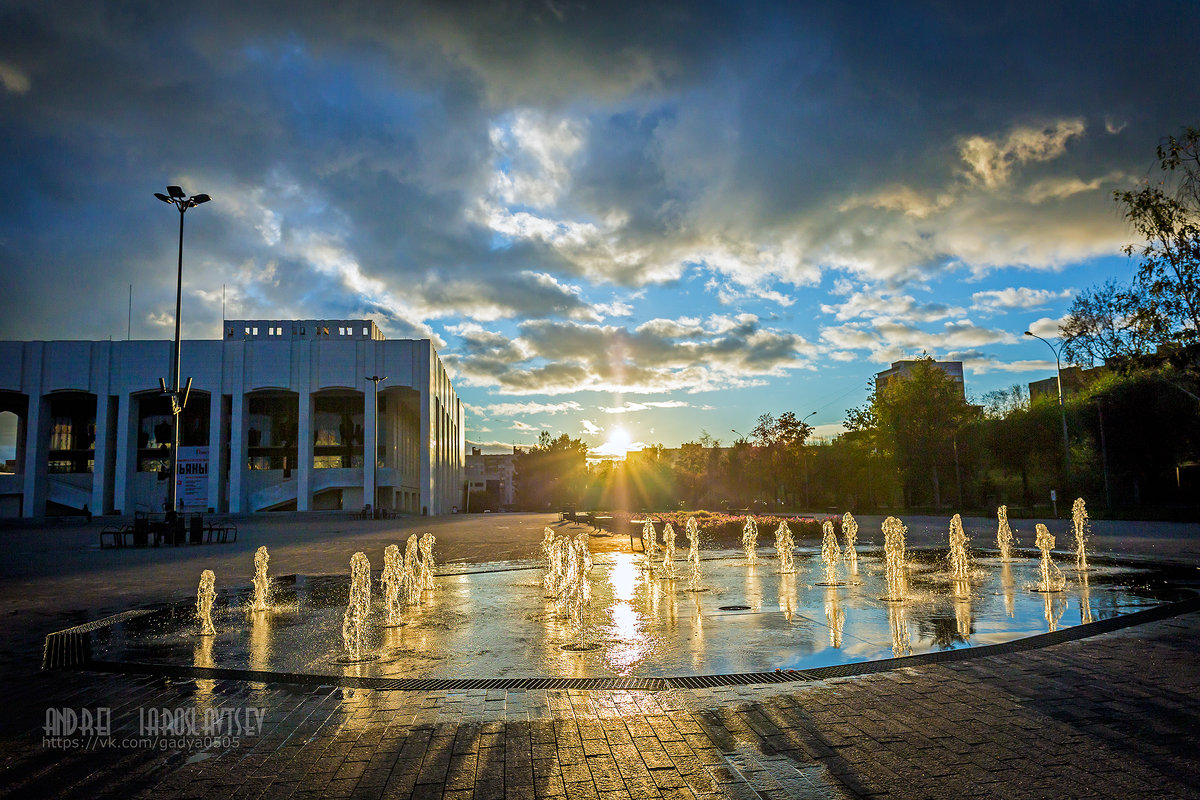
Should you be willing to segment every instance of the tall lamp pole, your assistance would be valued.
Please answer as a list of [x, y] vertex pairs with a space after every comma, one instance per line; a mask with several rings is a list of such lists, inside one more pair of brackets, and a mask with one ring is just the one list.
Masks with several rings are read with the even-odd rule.
[[[804, 470], [805, 507], [807, 509], [810, 504], [809, 489], [809, 469], [807, 465], [807, 455], [804, 453], [802, 463]], [[815, 415], [818, 412], [814, 411], [805, 416], [801, 421], [801, 425], [804, 426], [809, 418]]]
[[178, 511], [178, 494], [179, 418], [186, 404], [192, 378], [187, 379], [186, 387], [181, 392], [180, 379], [181, 332], [180, 322], [183, 252], [184, 213], [189, 209], [211, 200], [209, 194], [197, 194], [190, 197], [178, 186], [167, 186], [167, 194], [155, 193], [155, 197], [179, 210], [179, 232], [174, 344], [171, 369], [172, 387], [168, 391], [165, 379], [160, 379], [160, 389], [171, 397], [172, 411], [172, 436], [170, 482], [168, 489], [168, 504], [171, 511]]
[[1067, 476], [1069, 481], [1071, 470], [1071, 462], [1069, 448], [1068, 432], [1065, 411], [1062, 380], [1061, 362], [1059, 349], [1054, 347], [1049, 341], [1027, 330], [1023, 334], [1038, 339], [1047, 345], [1055, 355], [1056, 359], [1058, 396], [1058, 403], [1060, 407], [1065, 461]]
[[373, 426], [375, 442], [375, 462], [372, 466], [371, 472], [372, 478], [370, 501], [374, 510], [376, 506], [378, 458], [378, 441], [379, 437], [378, 426], [378, 403], [379, 383], [387, 380], [386, 376], [371, 375], [364, 378], [374, 383]]

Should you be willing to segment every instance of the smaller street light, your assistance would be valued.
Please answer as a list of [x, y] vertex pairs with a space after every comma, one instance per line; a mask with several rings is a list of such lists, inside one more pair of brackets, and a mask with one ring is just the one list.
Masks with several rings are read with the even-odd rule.
[[1038, 339], [1050, 347], [1056, 358], [1056, 366], [1058, 397], [1058, 402], [1060, 409], [1067, 480], [1070, 481], [1071, 465], [1067, 425], [1065, 411], [1063, 391], [1061, 362], [1059, 348], [1055, 348], [1049, 341], [1027, 330], [1023, 334]]

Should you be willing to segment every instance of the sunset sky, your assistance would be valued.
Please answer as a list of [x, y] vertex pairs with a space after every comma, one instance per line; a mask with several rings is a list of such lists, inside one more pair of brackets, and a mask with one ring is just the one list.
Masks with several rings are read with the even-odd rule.
[[0, 6], [0, 264], [4, 287], [0, 339], [124, 339], [132, 283], [132, 338], [172, 337], [178, 219], [152, 195], [172, 183], [214, 199], [187, 214], [183, 326], [186, 338], [219, 338], [224, 293], [226, 318], [374, 318], [389, 338], [432, 337], [468, 408], [468, 441], [495, 446], [532, 443], [541, 429], [601, 444], [624, 430], [632, 441], [676, 446], [706, 430], [726, 444], [764, 412], [797, 411], [828, 436], [867, 393], [867, 380], [894, 360], [926, 352], [965, 363], [969, 395], [1050, 376], [1055, 363], [1048, 347], [1020, 334], [1027, 328], [1051, 338], [1075, 291], [1132, 272], [1120, 248], [1132, 238], [1111, 193], [1155, 176], [1154, 148], [1161, 137], [1199, 123], [1195, 3], [855, 3], [851, 4], [502, 2], [458, 3], [2, 2]]

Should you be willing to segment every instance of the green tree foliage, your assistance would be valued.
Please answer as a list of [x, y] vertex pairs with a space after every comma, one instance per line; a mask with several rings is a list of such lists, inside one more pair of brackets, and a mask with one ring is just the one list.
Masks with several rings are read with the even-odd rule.
[[589, 448], [582, 440], [570, 438], [566, 433], [553, 439], [548, 432], [542, 431], [537, 444], [517, 459], [515, 481], [517, 506], [532, 510], [545, 510], [565, 507], [579, 502], [587, 481], [586, 459]]
[[925, 356], [918, 360], [907, 376], [894, 378], [874, 396], [871, 412], [877, 423], [879, 444], [892, 458], [901, 475], [905, 499], [908, 505], [929, 502], [940, 507], [942, 499], [942, 482], [947, 476], [955, 481], [956, 458], [960, 472], [962, 461], [959, 442], [963, 429], [979, 417], [979, 409], [968, 404], [962, 394], [961, 386], [935, 364], [932, 358]]
[[1085, 367], [1117, 358], [1132, 358], [1153, 349], [1156, 344], [1171, 339], [1171, 325], [1159, 314], [1147, 295], [1134, 286], [1123, 286], [1115, 281], [1109, 281], [1099, 286], [1084, 290], [1075, 297], [1061, 330], [1064, 357], [1071, 363]]

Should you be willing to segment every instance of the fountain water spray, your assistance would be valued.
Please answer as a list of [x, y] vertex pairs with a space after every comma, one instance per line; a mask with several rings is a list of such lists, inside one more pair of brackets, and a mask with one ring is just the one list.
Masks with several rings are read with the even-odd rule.
[[791, 574], [795, 572], [794, 561], [794, 553], [795, 543], [790, 529], [785, 521], [780, 521], [775, 533], [775, 547], [778, 557], [780, 574]]
[[1085, 573], [1089, 568], [1087, 559], [1086, 546], [1090, 525], [1084, 500], [1081, 496], [1075, 500], [1072, 509], [1072, 517], [1076, 548], [1076, 570]]
[[956, 514], [951, 518], [949, 537], [950, 547], [948, 557], [951, 578], [956, 581], [964, 581], [969, 578], [970, 568], [970, 558], [967, 548], [968, 539], [963, 528], [960, 514]]
[[701, 573], [699, 549], [699, 527], [695, 517], [689, 517], [686, 524], [685, 532], [689, 542], [688, 562], [689, 566], [689, 590], [697, 592], [701, 579]]
[[563, 551], [561, 544], [561, 537], [551, 528], [547, 526], [544, 530], [544, 535], [541, 544], [544, 566], [543, 588], [546, 597], [557, 598], [563, 581], [564, 564]]
[[421, 591], [431, 591], [435, 589], [435, 584], [433, 578], [433, 570], [435, 565], [433, 553], [433, 549], [435, 542], [435, 536], [431, 533], [424, 533], [419, 540], [419, 549], [421, 554], [418, 583]]
[[217, 634], [212, 619], [212, 609], [216, 594], [215, 589], [215, 575], [212, 570], [204, 569], [201, 574], [197, 593], [196, 616], [201, 626], [198, 636], [211, 636]]
[[344, 616], [342, 631], [347, 660], [351, 662], [361, 661], [364, 629], [370, 612], [371, 598], [371, 570], [369, 560], [363, 552], [355, 552], [351, 559], [351, 580], [348, 606]]
[[1015, 541], [1013, 533], [1008, 521], [1007, 510], [1007, 505], [1000, 505], [997, 511], [998, 522], [997, 539], [997, 545], [1000, 552], [1000, 558], [1004, 561], [1011, 561], [1011, 547]]
[[255, 575], [253, 580], [254, 592], [254, 599], [250, 611], [257, 612], [269, 610], [270, 582], [267, 572], [268, 568], [269, 556], [266, 546], [260, 546], [257, 550], [254, 557]]
[[846, 512], [842, 519], [842, 529], [844, 545], [844, 557], [849, 567], [849, 575], [857, 575], [858, 571], [857, 562], [856, 540], [859, 527], [856, 520], [850, 512]]
[[418, 538], [415, 534], [409, 536], [406, 542], [401, 575], [401, 597], [406, 605], [417, 605], [420, 601], [421, 587], [419, 575]]
[[563, 583], [558, 600], [558, 605], [569, 621], [573, 630], [572, 641], [562, 647], [567, 650], [591, 650], [596, 646], [589, 641], [588, 629], [586, 624], [591, 592], [589, 574], [593, 565], [586, 531], [581, 531], [572, 539], [563, 536], [563, 551], [566, 557]]
[[742, 535], [742, 545], [748, 563], [757, 563], [757, 542], [758, 532], [756, 523], [754, 519], [751, 515], [747, 514]]
[[839, 586], [837, 567], [841, 560], [842, 555], [837, 540], [832, 519], [827, 519], [822, 522], [823, 535], [821, 555], [824, 566], [824, 579], [823, 584], [829, 586]]
[[384, 565], [381, 577], [381, 583], [384, 593], [385, 627], [397, 627], [403, 624], [401, 617], [403, 570], [403, 558], [397, 545], [393, 544], [387, 546], [384, 551]]
[[889, 602], [900, 602], [904, 600], [907, 590], [905, 568], [906, 526], [897, 518], [888, 516], [882, 525], [885, 541], [885, 574], [887, 586], [887, 595], [882, 599]]
[[675, 543], [676, 535], [671, 523], [666, 523], [664, 528], [663, 537], [664, 549], [664, 558], [662, 563], [665, 579], [673, 580], [676, 576], [674, 564], [675, 554]]
[[1041, 551], [1041, 560], [1039, 565], [1040, 581], [1034, 588], [1035, 591], [1046, 592], [1061, 592], [1065, 587], [1065, 579], [1058, 567], [1051, 561], [1050, 552], [1055, 544], [1055, 537], [1050, 534], [1046, 526], [1041, 523], [1036, 523], [1036, 545]]
[[652, 520], [646, 519], [643, 525], [642, 534], [642, 539], [646, 566], [652, 570], [657, 551], [656, 530]]

